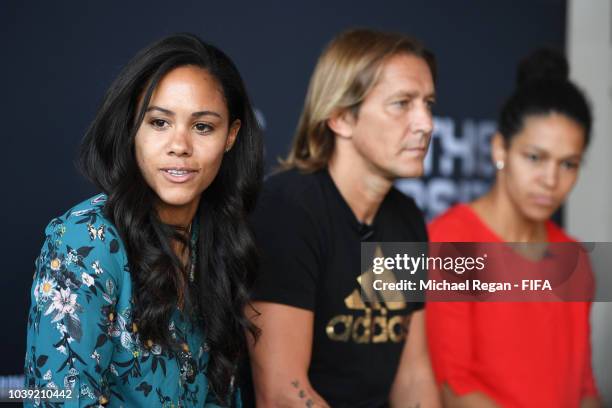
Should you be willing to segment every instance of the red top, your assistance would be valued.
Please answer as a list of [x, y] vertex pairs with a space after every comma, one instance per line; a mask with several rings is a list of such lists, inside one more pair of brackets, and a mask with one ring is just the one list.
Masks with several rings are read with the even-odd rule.
[[[426, 304], [427, 335], [432, 364], [438, 382], [448, 384], [454, 393], [461, 396], [473, 392], [481, 392], [503, 407], [579, 407], [583, 397], [597, 395], [591, 364], [590, 333], [589, 315], [591, 303], [585, 302], [488, 302], [431, 302]], [[500, 238], [486, 225], [469, 206], [461, 204], [452, 208], [429, 224], [429, 234], [431, 242], [503, 242]], [[570, 242], [575, 241], [549, 220], [546, 225], [549, 242]]]

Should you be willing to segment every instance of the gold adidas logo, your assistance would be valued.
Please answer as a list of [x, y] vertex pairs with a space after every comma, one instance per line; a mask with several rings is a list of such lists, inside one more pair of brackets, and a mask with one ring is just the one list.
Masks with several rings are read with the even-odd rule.
[[[338, 315], [330, 319], [326, 327], [326, 333], [331, 340], [346, 342], [352, 341], [359, 344], [392, 342], [397, 343], [403, 341], [407, 333], [410, 316], [398, 315], [388, 318], [388, 310], [395, 311], [406, 309], [406, 301], [393, 298], [389, 292], [375, 292], [372, 285], [374, 275], [371, 267], [363, 273], [356, 279], [362, 292], [356, 288], [343, 300], [348, 310], [365, 311], [360, 315], [348, 314]], [[396, 282], [395, 276], [392, 271], [385, 269], [382, 274], [377, 275], [377, 279], [383, 279], [387, 282]], [[384, 256], [380, 247], [377, 247], [375, 253], [376, 258]], [[364, 297], [368, 302], [364, 302]]]

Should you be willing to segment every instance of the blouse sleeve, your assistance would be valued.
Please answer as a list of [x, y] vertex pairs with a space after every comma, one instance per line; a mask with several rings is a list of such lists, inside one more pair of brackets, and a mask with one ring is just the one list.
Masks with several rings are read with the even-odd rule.
[[[29, 389], [47, 389], [70, 390], [70, 399], [60, 400], [68, 407], [81, 407], [105, 404], [111, 397], [107, 376], [113, 352], [113, 347], [109, 334], [115, 316], [114, 307], [117, 302], [121, 273], [124, 267], [124, 256], [119, 250], [119, 243], [113, 228], [96, 222], [96, 217], [73, 217], [65, 219], [55, 219], [47, 226], [45, 243], [37, 260], [31, 293], [31, 304], [27, 325], [27, 345], [25, 363], [25, 387]], [[24, 406], [37, 406], [35, 401], [31, 401]]]
[[472, 334], [470, 329], [471, 311], [471, 304], [467, 302], [429, 302], [426, 306], [426, 321], [428, 345], [433, 368], [438, 384], [447, 384], [455, 394], [461, 396], [471, 392], [479, 392], [486, 393], [474, 371], [473, 348]]
[[[597, 388], [596, 383], [593, 372], [592, 363], [591, 338], [591, 325], [587, 324], [588, 329], [587, 330], [588, 335], [587, 338], [585, 362], [585, 367], [583, 376], [582, 391], [582, 398], [592, 397], [599, 398], [599, 394]], [[591, 305], [590, 303], [586, 309], [587, 311], [586, 321], [589, 322], [590, 318]]]

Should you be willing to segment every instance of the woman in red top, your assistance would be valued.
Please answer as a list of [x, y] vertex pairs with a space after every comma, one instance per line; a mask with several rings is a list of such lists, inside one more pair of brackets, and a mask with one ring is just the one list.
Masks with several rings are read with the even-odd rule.
[[[491, 302], [429, 302], [426, 309], [427, 333], [433, 369], [440, 384], [445, 405], [452, 407], [599, 407], [591, 366], [589, 313], [590, 302], [509, 303]], [[492, 140], [492, 156], [497, 170], [496, 181], [488, 193], [471, 203], [456, 205], [429, 225], [430, 241], [447, 242], [567, 242], [573, 240], [549, 219], [563, 202], [575, 183], [583, 154], [588, 143], [591, 124], [590, 110], [583, 94], [567, 79], [568, 67], [565, 58], [551, 51], [539, 50], [523, 61], [519, 67], [517, 89], [503, 107], [499, 120], [499, 130]]]

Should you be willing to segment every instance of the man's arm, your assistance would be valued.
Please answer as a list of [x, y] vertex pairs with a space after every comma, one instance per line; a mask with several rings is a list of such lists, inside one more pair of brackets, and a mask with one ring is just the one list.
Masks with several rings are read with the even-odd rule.
[[392, 407], [419, 408], [437, 408], [441, 406], [439, 396], [428, 353], [425, 332], [424, 310], [412, 313], [408, 334], [396, 376], [391, 390], [390, 401]]
[[407, 338], [390, 397], [391, 406], [395, 408], [436, 408], [444, 406], [446, 408], [495, 408], [499, 407], [490, 398], [479, 392], [473, 392], [463, 396], [457, 396], [446, 383], [442, 385], [440, 394], [438, 390], [430, 361], [427, 343], [425, 325], [425, 311], [413, 312]]
[[257, 407], [329, 407], [323, 399], [311, 386], [308, 377], [308, 372], [312, 349], [314, 313], [308, 310], [276, 303], [264, 302], [253, 302], [253, 308], [259, 313], [258, 315], [249, 307], [246, 312], [248, 317], [261, 329], [261, 335], [255, 344], [249, 339], [249, 348], [251, 367]]

